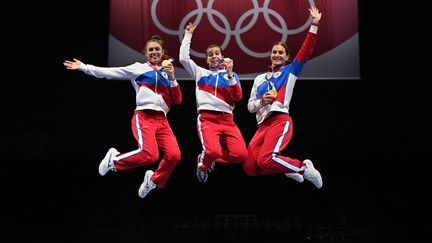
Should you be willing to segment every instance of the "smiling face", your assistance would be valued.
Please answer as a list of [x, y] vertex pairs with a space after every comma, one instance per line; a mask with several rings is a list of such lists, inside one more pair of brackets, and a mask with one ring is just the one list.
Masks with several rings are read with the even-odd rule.
[[209, 66], [213, 67], [219, 64], [219, 61], [223, 59], [222, 51], [220, 47], [218, 46], [211, 46], [207, 48], [206, 53], [206, 60], [209, 65]]
[[284, 65], [289, 59], [289, 53], [288, 55], [287, 50], [283, 45], [279, 44], [273, 45], [271, 53], [270, 58], [272, 65], [273, 66], [277, 66]]
[[161, 44], [155, 41], [150, 41], [146, 43], [145, 55], [148, 61], [154, 65], [158, 64], [162, 59], [162, 57], [164, 53], [163, 46], [162, 48]]

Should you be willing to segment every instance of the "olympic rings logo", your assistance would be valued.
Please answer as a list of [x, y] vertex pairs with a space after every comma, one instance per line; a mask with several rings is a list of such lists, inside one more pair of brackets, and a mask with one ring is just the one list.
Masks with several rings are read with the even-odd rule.
[[[234, 31], [231, 28], [228, 19], [220, 12], [211, 8], [215, 0], [209, 0], [207, 6], [204, 8], [201, 0], [195, 0], [197, 7], [196, 9], [188, 13], [181, 21], [177, 30], [168, 28], [161, 24], [156, 14], [156, 11], [159, 0], [153, 0], [151, 7], [151, 17], [157, 28], [170, 35], [177, 35], [181, 43], [185, 26], [193, 16], [198, 15], [192, 25], [197, 26], [205, 13], [212, 27], [219, 32], [225, 35], [223, 42], [220, 46], [224, 50], [228, 45], [233, 35], [239, 47], [247, 54], [252, 57], [261, 58], [268, 57], [271, 52], [257, 52], [250, 49], [244, 44], [240, 35], [250, 30], [256, 23], [260, 13], [263, 14], [266, 24], [273, 30], [278, 33], [282, 34], [281, 40], [285, 43], [289, 35], [294, 35], [303, 31], [308, 28], [312, 20], [311, 15], [304, 24], [294, 29], [288, 29], [287, 24], [281, 15], [277, 12], [268, 8], [270, 0], [265, 0], [262, 7], [259, 6], [258, 0], [252, 0], [253, 8], [247, 11], [240, 16], [236, 22]], [[190, 52], [193, 56], [205, 58], [205, 53], [195, 51], [191, 49]], [[243, 22], [251, 15], [252, 15], [250, 22], [243, 27], [242, 26]], [[220, 26], [215, 20], [213, 15], [220, 19], [224, 26]], [[280, 27], [275, 24], [269, 16], [273, 16], [279, 23]], [[308, 0], [310, 6], [315, 6], [314, 0]]]

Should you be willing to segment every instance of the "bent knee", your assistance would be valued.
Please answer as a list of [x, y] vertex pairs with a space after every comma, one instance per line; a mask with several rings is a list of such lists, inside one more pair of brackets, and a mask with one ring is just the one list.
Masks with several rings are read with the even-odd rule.
[[222, 153], [217, 151], [206, 150], [205, 153], [206, 162], [207, 161], [214, 161], [222, 157]]
[[141, 160], [144, 161], [157, 161], [159, 157], [159, 155], [157, 151], [149, 152], [151, 151], [141, 150], [141, 152], [139, 154]]
[[240, 163], [246, 161], [248, 157], [248, 152], [246, 149], [243, 151], [239, 151], [235, 154], [232, 155], [232, 161], [235, 162]]
[[244, 171], [246, 175], [251, 176], [256, 176], [256, 173], [253, 165], [251, 165], [244, 163], [243, 166], [243, 171]]
[[257, 160], [257, 161], [261, 161], [259, 162], [264, 164], [273, 162], [272, 159], [273, 155], [272, 157], [272, 153], [266, 153], [268, 154], [264, 154], [258, 157]]
[[172, 152], [168, 153], [164, 156], [167, 161], [175, 162], [178, 163], [181, 159], [181, 152], [179, 151], [175, 151], [177, 152]]

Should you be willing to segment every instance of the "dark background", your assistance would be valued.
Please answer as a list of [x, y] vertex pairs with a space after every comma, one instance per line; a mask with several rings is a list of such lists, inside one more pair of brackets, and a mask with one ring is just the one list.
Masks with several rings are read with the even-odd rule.
[[[294, 125], [294, 136], [284, 154], [301, 159], [311, 158], [323, 176], [324, 186], [320, 191], [308, 182], [300, 184], [281, 175], [248, 178], [237, 165], [219, 165], [206, 184], [199, 184], [195, 176], [195, 160], [200, 148], [196, 130], [196, 110], [193, 82], [180, 82], [184, 100], [182, 105], [172, 107], [168, 117], [182, 151], [182, 160], [163, 190], [154, 190], [144, 200], [138, 197], [137, 192], [145, 171], [153, 166], [99, 176], [97, 168], [107, 149], [113, 146], [120, 151], [129, 151], [137, 147], [131, 131], [130, 121], [134, 107], [134, 91], [129, 81], [107, 81], [64, 69], [62, 61], [76, 57], [84, 62], [100, 66], [107, 66], [109, 1], [62, 1], [58, 2], [4, 1], [1, 8], [2, 57], [0, 183], [1, 187], [0, 242], [301, 242], [430, 242], [425, 231], [431, 227], [429, 206], [430, 148], [428, 69], [426, 65], [430, 50], [427, 42], [428, 22], [421, 6], [388, 5], [374, 1], [359, 1], [361, 80], [298, 80], [290, 107]], [[244, 97], [235, 110], [236, 120], [248, 144], [256, 128], [254, 116], [247, 111], [246, 103], [253, 82], [243, 81]]]

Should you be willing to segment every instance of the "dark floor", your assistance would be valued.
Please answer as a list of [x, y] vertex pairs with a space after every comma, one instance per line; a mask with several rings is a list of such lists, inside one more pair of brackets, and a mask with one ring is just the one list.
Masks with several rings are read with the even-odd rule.
[[[281, 175], [274, 175], [262, 177], [249, 177], [243, 174], [239, 165], [219, 165], [206, 184], [199, 184], [188, 165], [179, 165], [164, 190], [154, 190], [144, 199], [138, 198], [137, 191], [146, 168], [107, 174], [104, 178], [97, 174], [98, 161], [88, 161], [88, 168], [72, 168], [66, 171], [65, 166], [55, 166], [48, 170], [39, 162], [30, 166], [31, 170], [21, 173], [3, 168], [0, 181], [3, 189], [0, 238], [0, 242], [370, 242], [394, 242], [399, 239], [405, 242], [428, 242], [423, 235], [432, 224], [420, 220], [420, 209], [402, 196], [403, 182], [395, 183], [401, 190], [386, 190], [391, 183], [384, 178], [372, 175], [363, 178], [361, 173], [334, 173], [336, 166], [343, 161], [322, 161], [321, 170], [324, 180], [324, 186], [320, 191], [308, 182], [300, 184]], [[425, 202], [415, 205], [426, 206]], [[360, 161], [352, 160], [354, 164]]]

